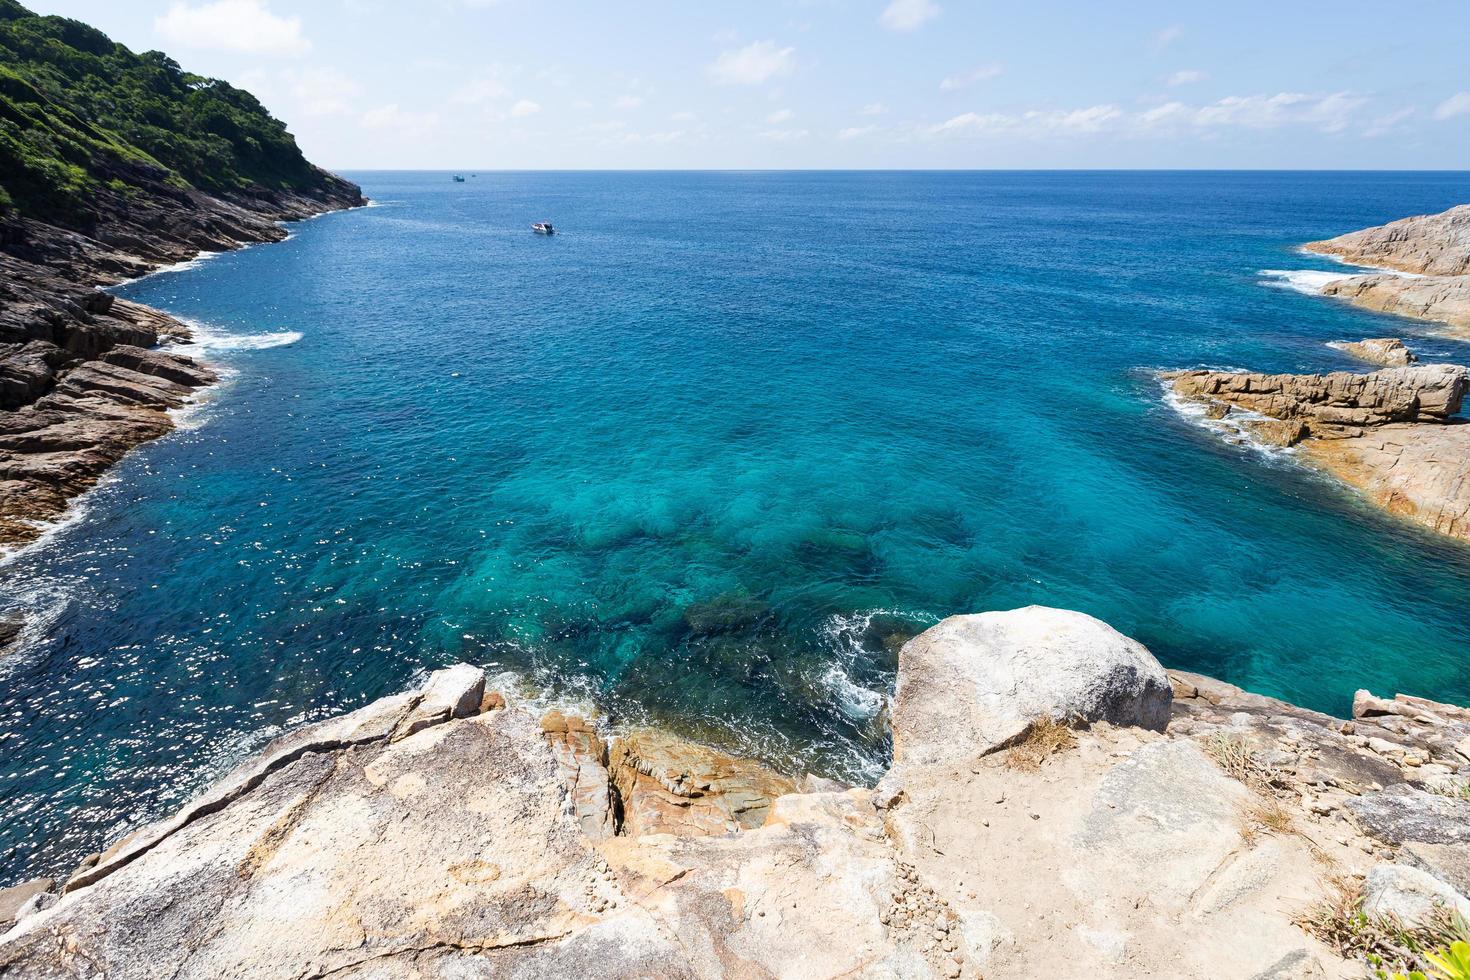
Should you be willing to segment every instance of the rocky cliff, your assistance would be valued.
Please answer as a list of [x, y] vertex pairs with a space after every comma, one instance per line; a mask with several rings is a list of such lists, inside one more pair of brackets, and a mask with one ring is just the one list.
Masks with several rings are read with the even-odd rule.
[[[60, 887], [40, 881], [0, 896], [0, 916], [19, 919], [0, 941], [0, 974], [33, 977], [631, 977], [1343, 977], [1360, 975], [1366, 952], [1408, 968], [1444, 936], [1450, 909], [1468, 908], [1470, 711], [1417, 699], [1358, 697], [1351, 722], [1308, 712], [1197, 676], [1167, 673], [1142, 646], [1081, 614], [1035, 608], [949, 619], [903, 648], [894, 711], [895, 765], [875, 788], [847, 787], [809, 778], [798, 782], [658, 732], [610, 735], [564, 713], [540, 717], [486, 690], [483, 672], [463, 665], [433, 674], [421, 688], [284, 736], [174, 815], [124, 838]], [[1382, 923], [1395, 923], [1408, 944], [1375, 938]]]
[[1308, 243], [1306, 249], [1356, 264], [1398, 270], [1411, 276], [1376, 275], [1350, 276], [1335, 280], [1322, 287], [1325, 295], [1335, 296], [1376, 311], [1445, 323], [1455, 332], [1470, 335], [1470, 205], [1461, 205], [1440, 214], [1407, 218], [1324, 241]]
[[0, 362], [0, 544], [26, 541], [131, 448], [172, 428], [168, 412], [215, 376], [188, 357], [152, 350], [162, 339], [188, 340], [187, 326], [163, 314], [96, 290], [199, 254], [285, 238], [281, 222], [365, 203], [357, 187], [306, 163], [285, 128], [248, 95], [223, 83], [190, 75], [158, 52], [137, 55], [83, 24], [62, 18], [36, 16], [10, 0], [0, 0]]

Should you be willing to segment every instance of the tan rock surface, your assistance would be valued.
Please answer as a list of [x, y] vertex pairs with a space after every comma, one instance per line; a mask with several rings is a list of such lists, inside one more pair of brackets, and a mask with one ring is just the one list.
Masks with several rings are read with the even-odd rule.
[[1393, 269], [1423, 277], [1418, 279], [1387, 275], [1351, 276], [1331, 282], [1323, 288], [1324, 295], [1335, 296], [1376, 311], [1447, 323], [1459, 335], [1470, 335], [1470, 209], [1470, 205], [1461, 205], [1440, 214], [1410, 217], [1304, 246], [1307, 250], [1341, 258], [1350, 263]]
[[1349, 440], [1310, 440], [1303, 446], [1305, 458], [1362, 492], [1378, 506], [1446, 535], [1470, 539], [1470, 423], [1447, 425], [1391, 425], [1369, 430], [1360, 438]]
[[654, 729], [640, 729], [615, 740], [608, 754], [608, 765], [621, 810], [622, 832], [631, 836], [668, 832], [682, 836], [719, 835], [761, 826], [774, 800], [797, 789], [795, 782], [752, 760], [736, 758]]
[[1356, 342], [1334, 342], [1327, 345], [1342, 351], [1357, 359], [1387, 367], [1401, 367], [1415, 363], [1418, 359], [1399, 338], [1367, 338]]
[[1451, 328], [1445, 333], [1457, 337], [1470, 337], [1470, 276], [1409, 278], [1389, 275], [1353, 276], [1331, 281], [1322, 287], [1323, 295], [1344, 299], [1370, 310], [1418, 319], [1442, 322]]
[[1365, 427], [1397, 422], [1441, 422], [1459, 411], [1468, 386], [1466, 368], [1452, 365], [1424, 365], [1389, 369], [1363, 374], [1344, 372], [1304, 375], [1196, 370], [1169, 372], [1163, 375], [1180, 397], [1209, 402], [1218, 401], [1279, 420], [1301, 420], [1309, 426], [1309, 434], [1328, 438], [1356, 435]]
[[1438, 214], [1409, 217], [1378, 226], [1353, 232], [1328, 240], [1309, 243], [1304, 247], [1309, 251], [1336, 256], [1352, 263], [1393, 269], [1410, 273], [1437, 276], [1458, 276], [1470, 274], [1470, 205], [1461, 205]]
[[[435, 674], [424, 687], [282, 737], [171, 818], [140, 830], [107, 854], [51, 907], [33, 903], [0, 942], [0, 974], [30, 977], [704, 977], [1354, 977], [1362, 974], [1292, 922], [1318, 901], [1324, 877], [1374, 875], [1376, 901], [1398, 908], [1430, 893], [1461, 901], [1457, 843], [1470, 829], [1454, 801], [1417, 788], [1451, 771], [1463, 710], [1409, 698], [1358, 698], [1364, 716], [1347, 723], [1194, 675], [1173, 673], [1173, 720], [1167, 733], [1101, 722], [1039, 752], [1027, 742], [1000, 749], [964, 733], [905, 728], [907, 715], [895, 715], [896, 734], [917, 748], [873, 789], [788, 792], [768, 804], [759, 826], [728, 800], [722, 834], [681, 835], [680, 817], [708, 826], [710, 816], [661, 798], [649, 836], [587, 820], [587, 789], [636, 774], [633, 791], [701, 800], [791, 787], [753, 764], [652, 731], [613, 741], [571, 715], [537, 716], [483, 693], [483, 674], [463, 666]], [[1051, 610], [1031, 608], [1004, 615], [1036, 620], [1024, 685], [1043, 687]], [[913, 698], [956, 697], [940, 674], [905, 678]], [[1286, 815], [1267, 828], [1254, 813], [1268, 803]], [[998, 669], [979, 653], [966, 659], [980, 675]], [[944, 751], [916, 751], [926, 738], [943, 740]], [[995, 678], [976, 677], [974, 690], [996, 688]]]
[[1212, 405], [1222, 404], [1261, 414], [1266, 419], [1246, 423], [1260, 439], [1281, 446], [1302, 445], [1301, 459], [1337, 477], [1383, 508], [1445, 535], [1470, 539], [1470, 425], [1452, 417], [1460, 410], [1467, 387], [1466, 368], [1447, 365], [1425, 365], [1385, 369], [1365, 374], [1269, 375], [1243, 372], [1183, 371], [1164, 375], [1178, 395]]

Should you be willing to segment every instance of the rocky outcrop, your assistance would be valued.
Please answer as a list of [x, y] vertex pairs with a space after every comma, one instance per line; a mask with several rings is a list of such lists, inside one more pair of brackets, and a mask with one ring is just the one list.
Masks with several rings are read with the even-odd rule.
[[[1319, 903], [1323, 878], [1355, 879], [1377, 908], [1415, 912], [1464, 900], [1444, 855], [1410, 853], [1433, 845], [1420, 800], [1454, 801], [1425, 787], [1470, 775], [1470, 765], [1449, 766], [1459, 714], [1426, 701], [1363, 699], [1358, 720], [1335, 720], [1191, 674], [1167, 676], [1144, 648], [1083, 615], [1037, 608], [943, 623], [905, 649], [899, 678], [913, 709], [927, 699], [984, 725], [948, 731], [914, 710], [894, 711], [894, 733], [906, 756], [874, 789], [827, 786], [804, 790], [758, 765], [654, 731], [608, 734], [564, 711], [541, 717], [484, 689], [483, 673], [464, 666], [432, 675], [424, 686], [280, 738], [172, 817], [134, 832], [73, 877], [59, 897], [43, 881], [17, 897], [19, 921], [0, 941], [0, 972], [29, 977], [452, 977], [473, 976], [1342, 977], [1359, 971], [1295, 922]], [[990, 731], [1001, 676], [1023, 696], [1021, 741], [997, 749]], [[1097, 719], [1037, 752], [1035, 741], [1058, 712], [1076, 720], [1089, 712]], [[1420, 808], [1412, 821], [1386, 815], [1405, 800]], [[648, 793], [662, 798], [633, 821]]]
[[1389, 425], [1365, 431], [1361, 438], [1348, 440], [1308, 440], [1302, 447], [1301, 457], [1360, 491], [1370, 501], [1389, 512], [1451, 537], [1470, 538], [1470, 423], [1448, 425]]
[[1411, 217], [1304, 246], [1307, 250], [1336, 257], [1355, 264], [1391, 269], [1410, 274], [1415, 278], [1387, 275], [1348, 276], [1328, 283], [1322, 291], [1372, 310], [1446, 323], [1457, 332], [1470, 332], [1470, 205], [1461, 205], [1440, 214]]
[[1443, 534], [1470, 539], [1470, 425], [1457, 419], [1467, 387], [1466, 368], [1448, 365], [1420, 365], [1376, 371], [1368, 374], [1278, 375], [1200, 370], [1171, 372], [1163, 376], [1178, 396], [1205, 404], [1215, 419], [1238, 411], [1246, 415], [1241, 425], [1262, 441], [1282, 446], [1302, 444], [1301, 458], [1356, 488], [1378, 506]]
[[1359, 341], [1351, 342], [1333, 342], [1328, 345], [1360, 360], [1386, 367], [1404, 367], [1415, 363], [1418, 359], [1399, 338], [1368, 338]]
[[1064, 610], [1030, 607], [1018, 610], [948, 618], [903, 646], [892, 710], [895, 763], [933, 763], [981, 756], [1021, 739], [1039, 718], [1066, 723], [1103, 721], [1158, 730], [1169, 720], [1170, 687], [1163, 670], [1143, 646], [1089, 616]]
[[1337, 438], [1359, 436], [1365, 428], [1393, 423], [1432, 422], [1443, 423], [1459, 411], [1467, 389], [1467, 373], [1464, 367], [1448, 365], [1422, 365], [1360, 374], [1341, 372], [1317, 375], [1266, 374], [1201, 370], [1169, 372], [1163, 375], [1177, 395], [1189, 399], [1223, 404], [1277, 420], [1303, 423], [1294, 442], [1306, 437]]
[[187, 356], [153, 349], [163, 340], [188, 340], [189, 328], [165, 314], [97, 290], [94, 285], [114, 283], [209, 250], [233, 249], [252, 242], [277, 241], [286, 235], [279, 222], [364, 203], [356, 186], [331, 177], [314, 198], [283, 191], [229, 201], [200, 193], [139, 196], [112, 206], [99, 198], [86, 234], [11, 215], [0, 215], [0, 545], [28, 541], [129, 450], [172, 429], [169, 411], [182, 405], [194, 390], [214, 382], [214, 373]]
[[1443, 323], [1450, 328], [1446, 333], [1459, 338], [1470, 337], [1470, 276], [1413, 278], [1388, 275], [1350, 276], [1330, 281], [1321, 288], [1324, 295], [1343, 299], [1372, 311]]
[[1380, 267], [1429, 276], [1455, 276], [1470, 275], [1470, 205], [1461, 205], [1438, 214], [1409, 217], [1383, 225], [1349, 233], [1329, 240], [1308, 243], [1305, 248], [1310, 251], [1334, 256], [1355, 264]]

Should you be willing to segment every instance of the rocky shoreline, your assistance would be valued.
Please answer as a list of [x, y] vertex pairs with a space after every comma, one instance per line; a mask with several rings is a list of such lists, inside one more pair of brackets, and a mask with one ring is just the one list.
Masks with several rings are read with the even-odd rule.
[[1179, 398], [1203, 404], [1209, 418], [1244, 417], [1241, 426], [1255, 438], [1280, 447], [1300, 446], [1299, 458], [1353, 486], [1381, 508], [1451, 537], [1470, 539], [1470, 423], [1457, 418], [1470, 385], [1465, 367], [1450, 365], [1422, 365], [1384, 369], [1366, 374], [1284, 375], [1198, 370], [1167, 372], [1161, 376]]
[[[1470, 540], [1470, 421], [1458, 417], [1467, 388], [1466, 368], [1453, 365], [1422, 365], [1400, 338], [1382, 337], [1328, 344], [1359, 360], [1385, 367], [1372, 373], [1286, 374], [1270, 375], [1245, 371], [1190, 370], [1162, 372], [1164, 383], [1181, 399], [1203, 405], [1208, 419], [1239, 418], [1239, 428], [1261, 442], [1282, 447], [1300, 446], [1299, 458], [1356, 489], [1380, 508], [1455, 539]], [[1436, 215], [1414, 217], [1304, 246], [1307, 250], [1337, 257], [1352, 263], [1401, 270], [1409, 275], [1348, 276], [1328, 282], [1322, 293], [1349, 299], [1369, 309], [1444, 322], [1470, 333], [1470, 204]]]
[[1333, 296], [1374, 311], [1443, 323], [1453, 337], [1470, 338], [1470, 205], [1461, 205], [1439, 214], [1410, 217], [1304, 246], [1307, 251], [1331, 256], [1353, 264], [1395, 270], [1409, 275], [1349, 275], [1324, 285], [1323, 295]]
[[173, 429], [170, 412], [217, 378], [211, 369], [189, 357], [156, 349], [161, 341], [188, 342], [188, 326], [160, 311], [113, 297], [97, 288], [131, 279], [209, 251], [233, 250], [252, 243], [280, 241], [287, 235], [280, 223], [367, 203], [355, 185], [321, 172], [319, 189], [309, 193], [286, 191], [222, 197], [169, 186], [159, 176], [147, 194], [114, 199], [105, 192], [94, 202], [85, 233], [12, 214], [0, 216], [0, 546], [29, 542], [130, 450]]
[[1407, 936], [1433, 937], [1451, 910], [1470, 911], [1470, 710], [1409, 697], [1356, 696], [1352, 719], [1338, 719], [1160, 666], [1143, 646], [1082, 614], [1036, 607], [948, 619], [903, 647], [893, 710], [894, 767], [871, 789], [782, 774], [654, 730], [611, 736], [559, 711], [540, 716], [486, 688], [485, 673], [465, 664], [435, 673], [419, 688], [283, 736], [171, 817], [133, 832], [63, 882], [36, 881], [0, 892], [0, 919], [18, 920], [0, 940], [0, 973], [37, 977], [190, 977], [753, 976], [1344, 977], [1360, 975], [1366, 951], [1408, 968], [1415, 953], [1364, 945], [1372, 923], [1396, 922]]

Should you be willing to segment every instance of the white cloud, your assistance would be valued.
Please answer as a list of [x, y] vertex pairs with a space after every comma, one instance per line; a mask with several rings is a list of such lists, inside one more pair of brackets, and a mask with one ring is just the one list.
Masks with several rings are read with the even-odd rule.
[[1161, 51], [1171, 45], [1183, 36], [1184, 30], [1182, 26], [1176, 24], [1165, 27], [1154, 34], [1153, 45], [1155, 49]]
[[509, 110], [509, 115], [514, 118], [525, 118], [540, 112], [542, 107], [536, 102], [526, 99], [521, 99], [514, 103]]
[[866, 116], [873, 116], [885, 114], [888, 110], [886, 105], [882, 101], [871, 103], [866, 105], [860, 110], [860, 114]]
[[1433, 111], [1433, 117], [1437, 120], [1443, 120], [1470, 113], [1470, 92], [1460, 92], [1448, 98], [1439, 104]]
[[941, 8], [931, 0], [891, 0], [880, 16], [879, 21], [887, 30], [906, 32], [915, 30], [941, 13]]
[[175, 2], [164, 15], [154, 19], [154, 30], [172, 43], [187, 47], [221, 49], [261, 55], [301, 56], [311, 49], [311, 44], [301, 33], [300, 17], [280, 17], [270, 12], [260, 0], [216, 0], [192, 6], [187, 2]]
[[1330, 133], [1342, 131], [1356, 120], [1366, 99], [1344, 92], [1321, 95], [1294, 93], [1228, 97], [1209, 104], [1191, 105], [1174, 100], [1141, 112], [1130, 112], [1110, 103], [1070, 110], [1032, 110], [1019, 113], [959, 114], [927, 130], [931, 136], [996, 136], [1040, 138], [1085, 134], [1114, 133], [1127, 136], [1170, 135], [1181, 131], [1194, 132], [1229, 129], [1269, 129], [1296, 125]]
[[708, 67], [708, 72], [715, 81], [724, 84], [754, 85], [763, 83], [772, 78], [790, 73], [795, 65], [795, 49], [791, 47], [779, 48], [772, 40], [757, 41], [740, 49], [722, 52], [713, 64]]
[[1269, 96], [1228, 97], [1212, 104], [1193, 110], [1192, 123], [1202, 127], [1232, 126], [1244, 128], [1265, 129], [1294, 124], [1305, 124], [1326, 132], [1340, 131], [1350, 123], [1366, 100], [1344, 92], [1321, 96], [1284, 92]]
[[458, 104], [471, 105], [507, 98], [511, 93], [508, 81], [509, 71], [495, 64], [482, 70], [477, 76], [470, 79], [451, 95], [450, 100]]
[[804, 129], [774, 129], [765, 131], [759, 134], [762, 139], [780, 142], [788, 142], [806, 139], [809, 135], [809, 131]]
[[351, 78], [333, 68], [321, 67], [287, 72], [285, 78], [291, 86], [291, 91], [304, 114], [313, 116], [338, 114], [350, 111], [352, 99], [361, 94], [361, 87]]
[[1210, 77], [1206, 72], [1198, 70], [1181, 70], [1175, 72], [1167, 78], [1166, 83], [1171, 86], [1177, 86], [1198, 83], [1206, 80]]
[[673, 112], [669, 117], [670, 120], [678, 122], [690, 122], [694, 121], [698, 118], [695, 112], [684, 110]]
[[954, 91], [966, 88], [980, 81], [986, 80], [1000, 76], [1004, 70], [1001, 66], [994, 64], [984, 64], [963, 72], [957, 73], [946, 78], [940, 83], [940, 91]]
[[619, 109], [632, 109], [642, 105], [644, 101], [642, 97], [634, 95], [624, 95], [617, 98], [614, 103], [615, 107]]
[[767, 117], [767, 122], [774, 125], [790, 121], [795, 117], [795, 113], [789, 109], [781, 109], [771, 113]]
[[391, 103], [366, 111], [361, 118], [361, 124], [367, 128], [417, 132], [437, 126], [439, 121], [437, 114], [419, 114], [403, 110], [397, 103]]
[[841, 140], [849, 140], [859, 138], [876, 132], [880, 128], [875, 125], [868, 125], [864, 126], [850, 127], [839, 130], [836, 137]]
[[1404, 108], [1376, 117], [1364, 131], [1363, 136], [1369, 138], [1377, 138], [1398, 131], [1401, 124], [1407, 121], [1416, 115], [1416, 110], [1412, 108]]
[[981, 115], [971, 111], [954, 117], [930, 130], [933, 135], [971, 135], [980, 136], [997, 135], [1036, 136], [1058, 134], [1096, 133], [1112, 127], [1125, 117], [1125, 112], [1113, 104], [1101, 104], [1074, 110], [1033, 110], [1020, 114], [989, 113]]

